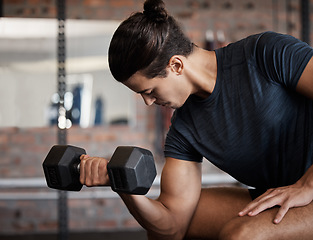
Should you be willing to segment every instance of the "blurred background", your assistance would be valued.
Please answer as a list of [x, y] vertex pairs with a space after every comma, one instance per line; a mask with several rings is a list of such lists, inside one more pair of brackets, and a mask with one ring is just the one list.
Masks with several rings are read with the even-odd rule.
[[[42, 163], [52, 145], [62, 142], [84, 148], [89, 155], [109, 158], [118, 145], [134, 145], [150, 149], [154, 155], [159, 175], [164, 162], [162, 155], [164, 138], [170, 123], [172, 111], [158, 106], [146, 107], [141, 98], [113, 79], [108, 68], [107, 52], [111, 37], [120, 22], [136, 11], [142, 11], [143, 0], [0, 0], [0, 239], [126, 239], [146, 239], [144, 231], [131, 215], [116, 194], [108, 188], [84, 188], [79, 192], [63, 193], [47, 188], [42, 169]], [[180, 23], [186, 34], [198, 46], [211, 50], [221, 47], [252, 34], [270, 30], [292, 35], [309, 43], [312, 36], [310, 23], [313, 1], [304, 0], [165, 0], [167, 9]], [[203, 186], [224, 185], [238, 185], [236, 181], [204, 160], [203, 167]], [[159, 176], [147, 195], [152, 198], [157, 198], [159, 191]], [[60, 92], [65, 101], [60, 112]], [[60, 33], [65, 37], [63, 44], [60, 48]], [[57, 18], [63, 8], [63, 18]], [[60, 115], [65, 118], [60, 121]]]

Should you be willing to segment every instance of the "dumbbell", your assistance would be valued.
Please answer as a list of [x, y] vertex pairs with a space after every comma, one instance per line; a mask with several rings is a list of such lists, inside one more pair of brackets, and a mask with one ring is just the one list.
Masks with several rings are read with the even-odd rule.
[[[156, 170], [152, 153], [149, 150], [137, 147], [129, 146], [120, 146], [117, 147], [110, 160], [107, 166], [107, 169], [111, 185], [112, 191], [140, 195], [145, 195], [149, 190], [156, 176]], [[79, 177], [80, 156], [87, 153], [84, 149], [69, 145], [56, 145], [51, 148], [42, 165], [48, 187], [61, 190], [74, 191], [80, 191], [82, 187]]]

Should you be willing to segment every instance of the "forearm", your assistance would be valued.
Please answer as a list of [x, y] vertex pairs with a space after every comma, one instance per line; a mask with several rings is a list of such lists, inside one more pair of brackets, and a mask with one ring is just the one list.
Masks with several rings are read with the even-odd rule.
[[173, 213], [165, 206], [159, 201], [150, 199], [144, 196], [123, 194], [120, 195], [130, 212], [142, 227], [146, 229], [153, 240], [153, 236], [158, 236], [158, 239], [182, 239], [184, 235], [183, 227], [178, 224]]
[[144, 196], [120, 194], [121, 197], [131, 213], [142, 226], [148, 231], [149, 240], [160, 239], [180, 240], [184, 238], [194, 212], [198, 203], [201, 191], [201, 165], [202, 164], [168, 158], [162, 172], [161, 183], [161, 194], [157, 200], [150, 199]]
[[[185, 233], [195, 210], [201, 193], [201, 164], [199, 163], [179, 160], [171, 158], [166, 158], [166, 163], [163, 168], [161, 180], [161, 193], [158, 200], [153, 200], [141, 195], [132, 195], [123, 193], [119, 193], [122, 199], [125, 203], [130, 212], [143, 227], [148, 231], [149, 239], [169, 239], [174, 240], [183, 239]], [[99, 158], [94, 158], [87, 156], [83, 156], [81, 160], [80, 179], [81, 183], [87, 186], [99, 186], [108, 185], [110, 181], [107, 172], [107, 160]]]
[[303, 187], [307, 188], [307, 189], [312, 191], [309, 191], [313, 193], [313, 164], [306, 172], [297, 182], [296, 184], [298, 184], [302, 186]]

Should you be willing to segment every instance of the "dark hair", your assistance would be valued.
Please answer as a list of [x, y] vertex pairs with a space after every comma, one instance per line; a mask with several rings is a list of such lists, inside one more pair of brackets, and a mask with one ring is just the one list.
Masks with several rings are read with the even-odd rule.
[[121, 82], [125, 81], [138, 71], [140, 71], [148, 78], [153, 78], [157, 76], [162, 77], [167, 77], [166, 67], [170, 59], [174, 55], [180, 55], [187, 56], [193, 51], [193, 45], [190, 40], [186, 37], [173, 17], [169, 15], [165, 9], [164, 1], [160, 0], [146, 0], [144, 4], [144, 11], [133, 14], [129, 18], [122, 22], [115, 32], [111, 41], [109, 49], [109, 66], [112, 74], [115, 79]]

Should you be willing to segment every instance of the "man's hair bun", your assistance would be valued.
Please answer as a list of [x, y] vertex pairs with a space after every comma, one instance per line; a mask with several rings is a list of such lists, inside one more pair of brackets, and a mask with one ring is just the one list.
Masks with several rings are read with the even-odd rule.
[[163, 1], [161, 0], [146, 0], [144, 4], [144, 9], [143, 13], [146, 17], [152, 21], [159, 22], [163, 22], [167, 21], [168, 17], [168, 14], [165, 8], [165, 5]]

